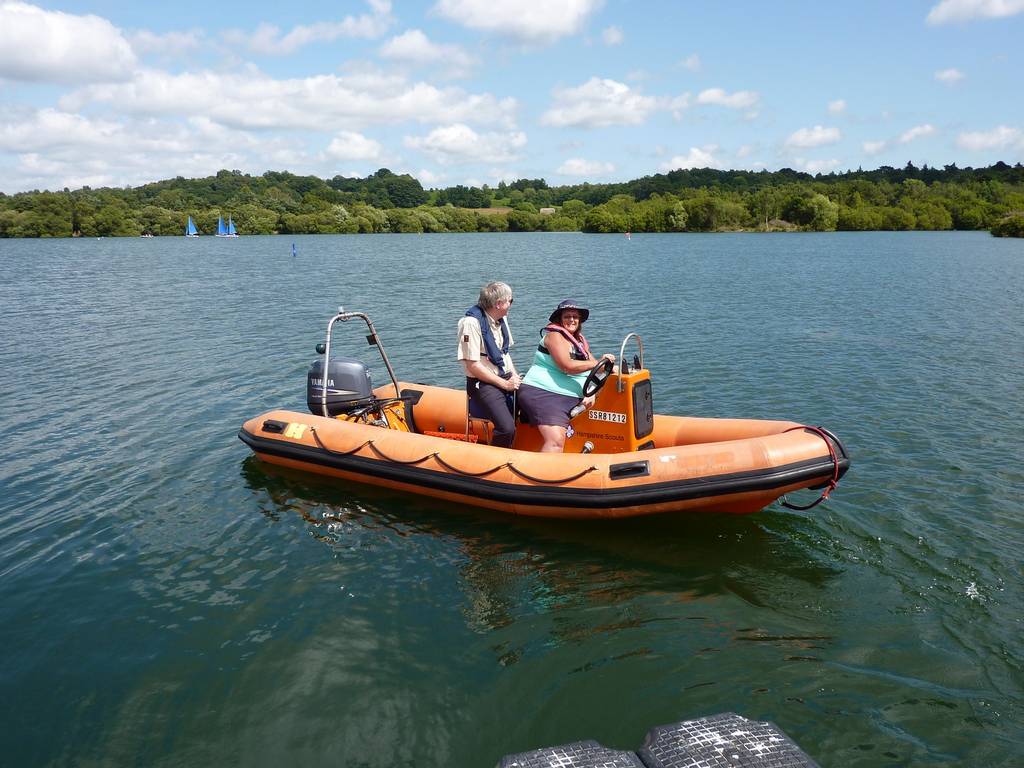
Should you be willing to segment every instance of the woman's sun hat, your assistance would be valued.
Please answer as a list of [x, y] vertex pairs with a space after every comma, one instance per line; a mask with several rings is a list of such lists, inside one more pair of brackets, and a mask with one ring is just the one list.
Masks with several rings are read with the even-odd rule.
[[549, 317], [549, 322], [559, 324], [562, 311], [566, 309], [575, 309], [579, 311], [581, 324], [588, 320], [590, 312], [588, 308], [582, 306], [575, 301], [570, 299], [566, 299], [559, 303], [557, 307]]

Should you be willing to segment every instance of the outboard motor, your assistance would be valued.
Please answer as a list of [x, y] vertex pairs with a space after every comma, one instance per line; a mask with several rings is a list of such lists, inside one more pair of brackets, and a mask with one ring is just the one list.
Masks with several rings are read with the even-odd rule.
[[[326, 378], [327, 396], [326, 401], [328, 414], [332, 417], [348, 413], [373, 401], [373, 390], [370, 372], [362, 362], [353, 358], [332, 356]], [[310, 412], [316, 415], [323, 415], [324, 361], [322, 357], [314, 361], [307, 374], [307, 404]]]

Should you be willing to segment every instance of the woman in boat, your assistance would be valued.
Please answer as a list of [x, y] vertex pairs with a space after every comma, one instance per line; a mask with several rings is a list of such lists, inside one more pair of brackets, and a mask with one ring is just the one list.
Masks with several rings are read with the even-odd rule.
[[509, 400], [512, 393], [520, 387], [521, 379], [508, 352], [513, 342], [506, 318], [513, 301], [512, 288], [504, 282], [491, 282], [480, 290], [478, 303], [467, 310], [458, 325], [458, 360], [462, 363], [466, 376], [466, 391], [474, 411], [489, 419], [495, 426], [491, 445], [510, 448], [515, 434], [515, 422]]
[[[541, 452], [562, 452], [566, 438], [570, 420], [570, 411], [582, 402], [585, 408], [593, 405], [594, 397], [582, 398], [583, 383], [597, 362], [590, 351], [588, 343], [582, 332], [582, 327], [589, 317], [590, 310], [567, 298], [550, 315], [548, 325], [541, 329], [542, 339], [535, 353], [533, 363], [523, 380], [518, 397], [526, 421], [537, 426], [544, 440]], [[614, 361], [614, 355], [607, 354], [602, 357]]]

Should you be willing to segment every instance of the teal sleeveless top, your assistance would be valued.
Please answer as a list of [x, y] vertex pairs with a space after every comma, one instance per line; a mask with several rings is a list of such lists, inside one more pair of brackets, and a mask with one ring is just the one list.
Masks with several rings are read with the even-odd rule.
[[589, 372], [585, 372], [578, 374], [567, 374], [558, 367], [550, 354], [542, 352], [538, 349], [535, 353], [533, 363], [523, 379], [523, 383], [551, 392], [577, 398], [582, 398], [582, 389]]

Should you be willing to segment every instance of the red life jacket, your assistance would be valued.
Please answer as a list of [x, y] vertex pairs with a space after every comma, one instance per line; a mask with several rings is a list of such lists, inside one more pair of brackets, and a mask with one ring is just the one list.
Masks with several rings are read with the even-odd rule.
[[[578, 360], [587, 360], [591, 359], [589, 344], [581, 332], [574, 335], [564, 327], [558, 324], [550, 323], [541, 330], [542, 335], [546, 332], [556, 332], [563, 336], [571, 344], [571, 358]], [[542, 342], [538, 347], [539, 351], [549, 354], [551, 353]]]

